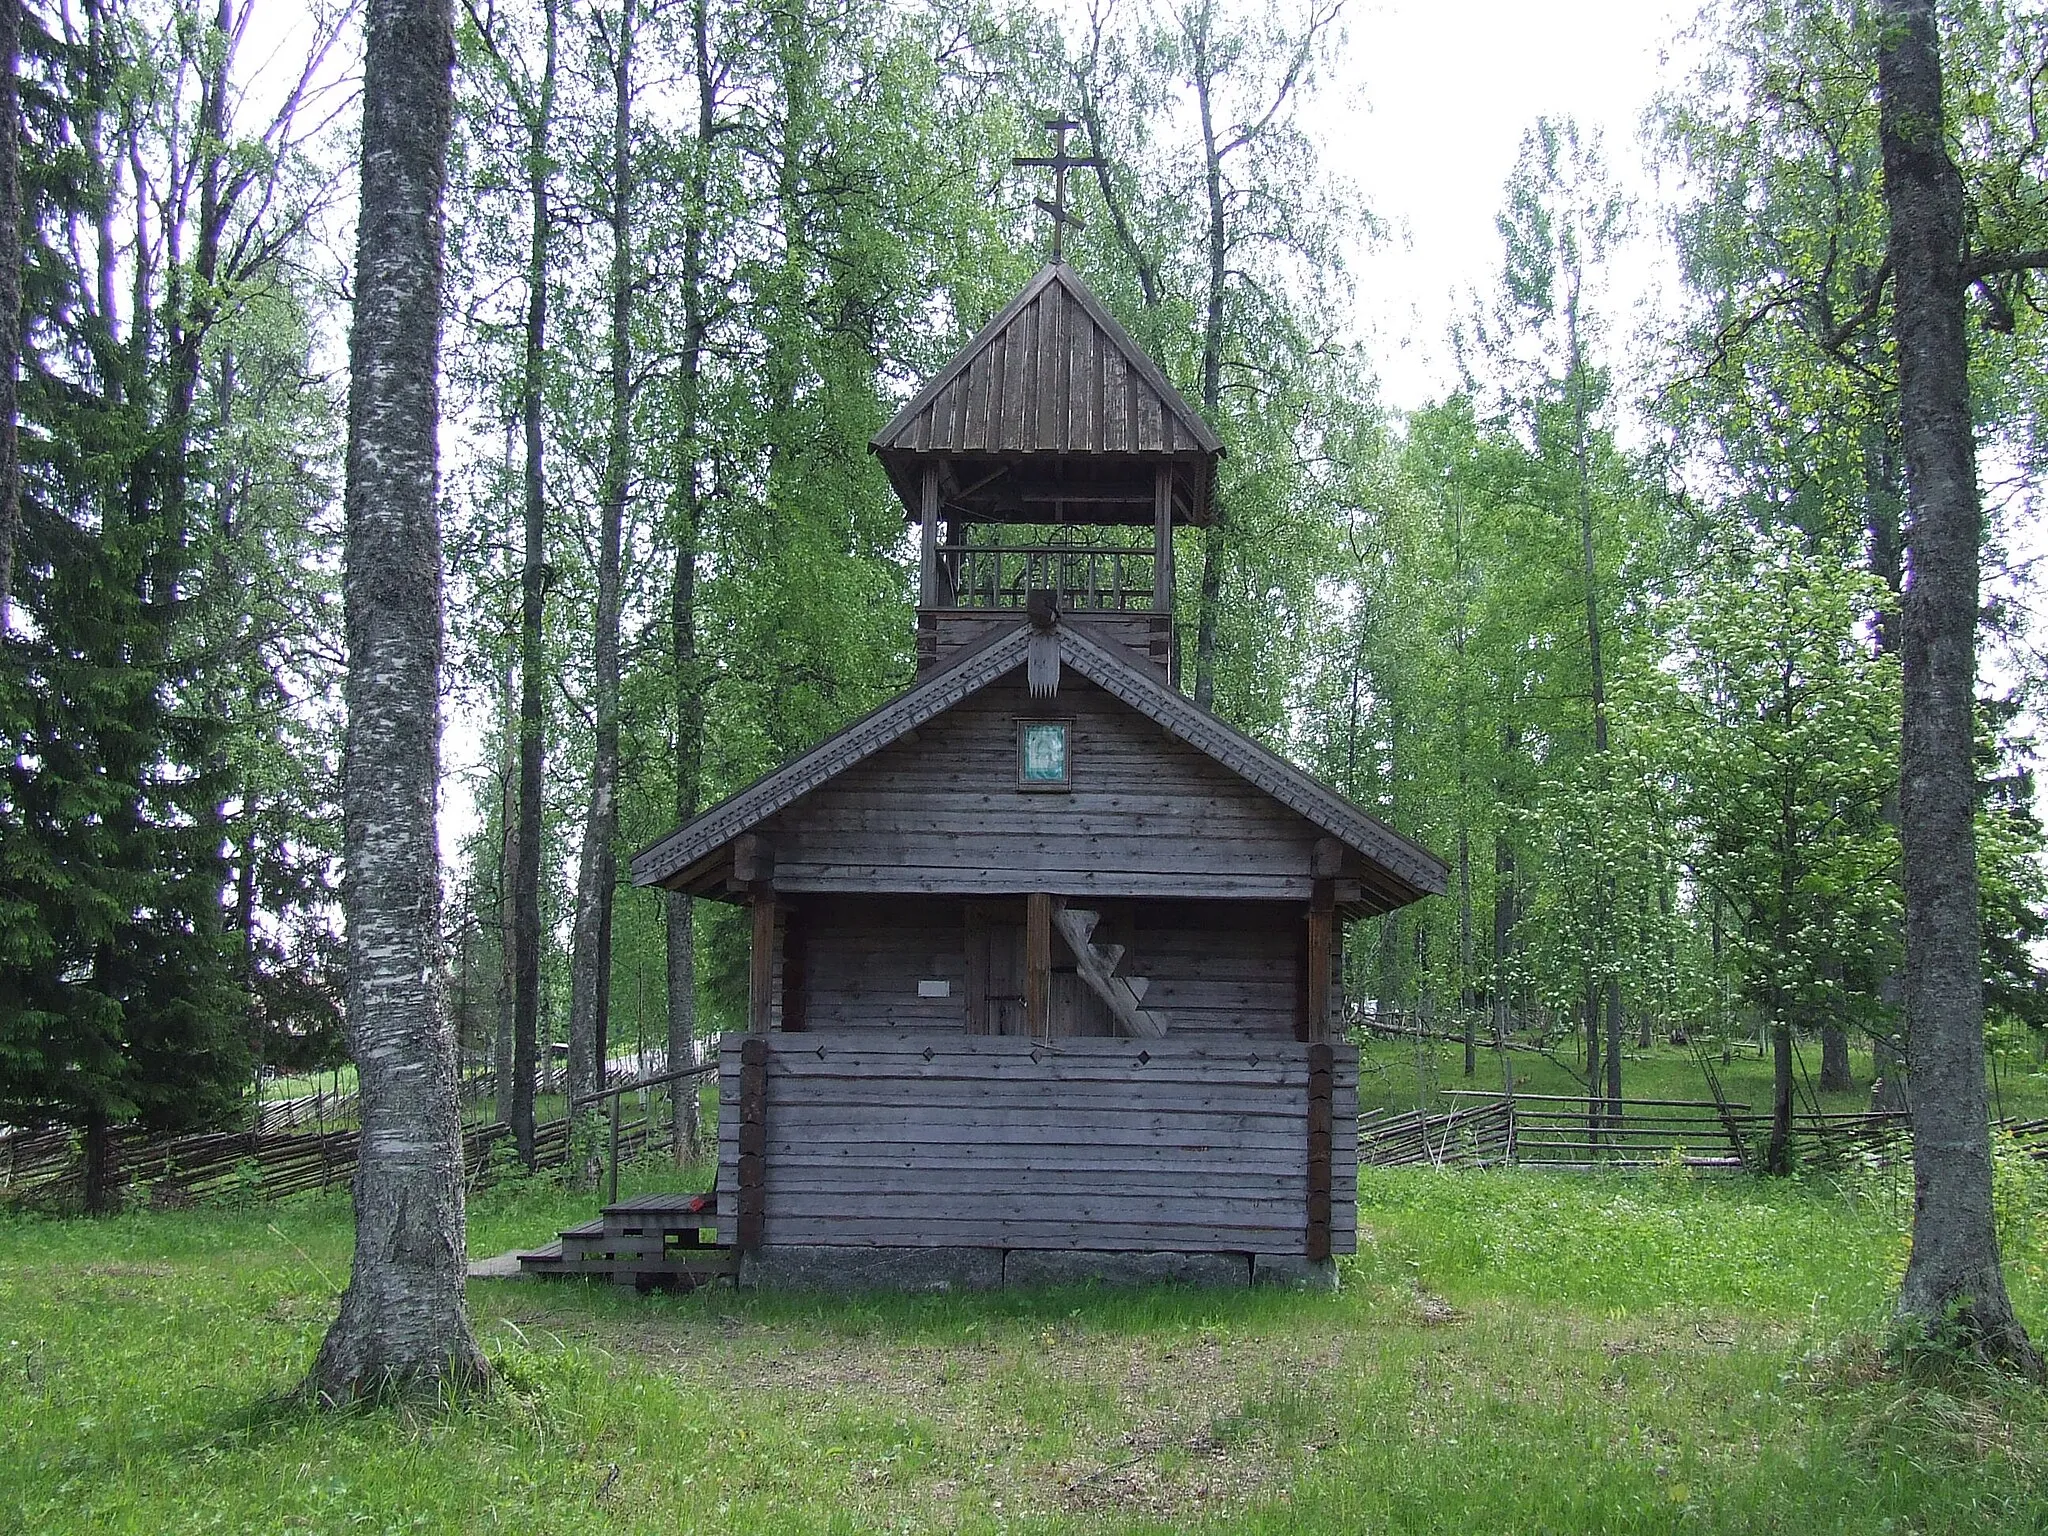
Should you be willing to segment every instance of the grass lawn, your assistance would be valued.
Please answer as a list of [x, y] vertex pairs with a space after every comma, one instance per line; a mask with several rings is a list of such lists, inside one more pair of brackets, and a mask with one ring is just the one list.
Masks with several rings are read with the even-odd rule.
[[[578, 1282], [473, 1282], [470, 1299], [502, 1387], [469, 1410], [318, 1416], [280, 1403], [316, 1348], [348, 1263], [348, 1211], [341, 1196], [78, 1221], [0, 1214], [0, 1529], [23, 1532], [1024, 1530], [2021, 1532], [2048, 1529], [2048, 1402], [1986, 1378], [1908, 1387], [1879, 1373], [1872, 1344], [1903, 1258], [1904, 1191], [1709, 1178], [1369, 1171], [1360, 1203], [1367, 1236], [1339, 1294], [1067, 1291], [841, 1303], [720, 1291], [644, 1298]], [[489, 1190], [472, 1204], [472, 1251], [497, 1253], [588, 1213], [589, 1203], [537, 1181]], [[2037, 1337], [2048, 1331], [2041, 1173], [2005, 1168], [2015, 1292]]]

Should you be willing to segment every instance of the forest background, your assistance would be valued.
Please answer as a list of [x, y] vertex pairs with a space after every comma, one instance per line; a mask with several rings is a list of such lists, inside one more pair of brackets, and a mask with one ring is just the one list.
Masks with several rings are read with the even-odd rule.
[[[1670, 1029], [1771, 1039], [1787, 1099], [1795, 1039], [1821, 1043], [1824, 1088], [1867, 1071], [1897, 1092], [1900, 462], [1877, 157], [1874, 36], [1858, 9], [1725, 1], [1694, 22], [1637, 147], [1551, 117], [1531, 123], [1499, 201], [1491, 282], [1458, 302], [1442, 396], [1394, 411], [1376, 387], [1389, 339], [1362, 324], [1360, 255], [1387, 232], [1328, 157], [1350, 59], [1374, 23], [1334, 2], [1010, 8], [945, 3], [479, 0], [462, 8], [450, 201], [443, 484], [453, 785], [478, 807], [447, 852], [446, 986], [466, 1059], [489, 1073], [529, 1153], [540, 1066], [565, 1041], [572, 1083], [627, 1044], [681, 1052], [737, 1016], [746, 938], [726, 911], [620, 886], [618, 858], [896, 693], [911, 680], [911, 567], [902, 514], [865, 448], [870, 433], [1042, 260], [1035, 183], [1010, 160], [1043, 151], [1043, 119], [1071, 115], [1102, 169], [1078, 180], [1069, 257], [1227, 442], [1216, 529], [1181, 534], [1181, 679], [1194, 696], [1452, 861], [1451, 895], [1346, 935], [1347, 984], [1372, 1013], [1464, 1037], [1470, 1074], [1494, 1040], [1546, 1043], [1590, 1088], [1620, 1098], [1628, 1049]], [[257, 1072], [338, 1062], [339, 475], [356, 37], [348, 9], [311, 3], [284, 43], [254, 44], [254, 0], [30, 5], [23, 33], [23, 498], [4, 657], [7, 816], [0, 818], [0, 1115], [174, 1128], [236, 1114]], [[2024, 269], [1976, 284], [1975, 401], [1990, 507], [1978, 828], [1993, 1042], [2037, 1042], [2048, 1015], [2037, 951], [2048, 924], [2030, 740], [2041, 669], [2028, 630], [2042, 317]], [[1980, 227], [2012, 249], [2043, 246], [2037, 101], [2048, 22], [2031, 6], [1945, 8], [1955, 134]], [[1629, 313], [1612, 278], [1649, 249], [1673, 279], [1651, 323]], [[1613, 160], [1639, 153], [1662, 171], [1657, 198], [1629, 197]]]

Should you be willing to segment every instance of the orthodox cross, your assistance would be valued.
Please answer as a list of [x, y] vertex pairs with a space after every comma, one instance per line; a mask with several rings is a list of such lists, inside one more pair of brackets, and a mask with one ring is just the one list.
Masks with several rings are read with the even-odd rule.
[[1012, 161], [1018, 167], [1051, 167], [1055, 174], [1053, 201], [1034, 198], [1035, 205], [1052, 219], [1052, 261], [1057, 264], [1063, 260], [1063, 231], [1068, 225], [1078, 230], [1084, 227], [1083, 222], [1066, 209], [1066, 173], [1071, 169], [1100, 167], [1103, 162], [1095, 156], [1074, 156], [1067, 153], [1067, 134], [1082, 125], [1076, 121], [1061, 119], [1044, 122], [1043, 127], [1054, 136], [1055, 150], [1054, 155], [1017, 157]]

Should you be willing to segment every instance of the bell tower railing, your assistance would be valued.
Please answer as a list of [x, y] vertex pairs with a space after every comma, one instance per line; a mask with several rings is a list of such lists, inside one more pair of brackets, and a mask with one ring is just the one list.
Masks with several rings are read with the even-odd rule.
[[1062, 612], [1151, 612], [1156, 604], [1158, 555], [1152, 544], [1108, 539], [1097, 529], [1057, 529], [1037, 539], [1017, 537], [1024, 531], [993, 528], [988, 536], [938, 546], [936, 605], [943, 608], [995, 610], [1023, 609], [1032, 590], [1056, 592]]

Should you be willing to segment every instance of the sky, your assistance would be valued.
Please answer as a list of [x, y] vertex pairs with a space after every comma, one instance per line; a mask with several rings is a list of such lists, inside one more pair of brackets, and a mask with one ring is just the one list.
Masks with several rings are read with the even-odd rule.
[[[1567, 115], [1601, 132], [1615, 177], [1647, 203], [1654, 190], [1636, 139], [1642, 114], [1660, 89], [1676, 81], [1661, 55], [1695, 6], [1688, 0], [1353, 0], [1338, 68], [1306, 110], [1304, 124], [1336, 173], [1354, 183], [1388, 236], [1353, 253], [1357, 314], [1387, 405], [1405, 411], [1443, 394], [1457, 379], [1447, 335], [1454, 319], [1491, 286], [1500, 259], [1494, 221], [1523, 134], [1539, 115]], [[308, 25], [303, 0], [259, 6], [244, 58], [292, 60]], [[1610, 301], [1617, 336], [1627, 330], [1627, 314], [1654, 292], [1658, 276], [1657, 241], [1646, 238], [1617, 259]], [[446, 762], [455, 771], [444, 806], [442, 845], [453, 850], [477, 817], [460, 774], [475, 743], [453, 721]]]
[[[1501, 255], [1494, 222], [1523, 134], [1541, 115], [1572, 117], [1603, 135], [1610, 168], [1650, 214], [1655, 189], [1637, 140], [1642, 115], [1659, 90], [1678, 82], [1662, 55], [1695, 8], [1659, 0], [1378, 0], [1353, 14], [1341, 70], [1308, 120], [1335, 169], [1353, 182], [1390, 234], [1354, 257], [1358, 308], [1387, 404], [1405, 410], [1441, 394], [1456, 382], [1447, 333], [1453, 320], [1492, 285]], [[1654, 294], [1661, 269], [1657, 240], [1644, 238], [1617, 259], [1613, 298], [1626, 315]]]

